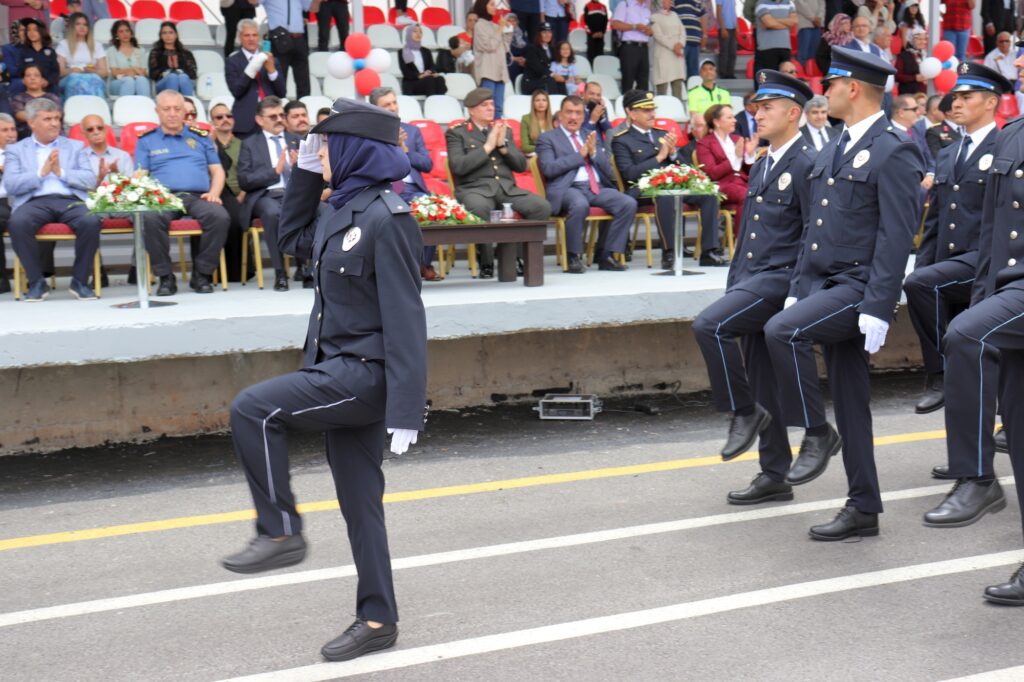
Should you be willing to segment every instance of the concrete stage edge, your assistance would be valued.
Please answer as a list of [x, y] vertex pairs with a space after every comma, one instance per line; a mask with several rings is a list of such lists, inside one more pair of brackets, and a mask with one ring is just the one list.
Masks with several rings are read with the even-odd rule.
[[[99, 302], [70, 301], [65, 284], [49, 301], [32, 305], [3, 298], [0, 307], [0, 401], [6, 415], [0, 427], [0, 455], [225, 431], [229, 404], [240, 388], [298, 368], [312, 294], [300, 289], [282, 293], [233, 284], [229, 291], [203, 297], [184, 291], [174, 298], [180, 305], [146, 311], [113, 309], [111, 305], [129, 300], [131, 289], [116, 281]], [[708, 379], [689, 325], [695, 316], [724, 292], [726, 269], [686, 267], [704, 275], [678, 278], [652, 276], [639, 253], [628, 273], [604, 273], [592, 268], [583, 276], [563, 275], [548, 258], [544, 287], [470, 280], [463, 265], [444, 282], [425, 284], [429, 338], [429, 398], [436, 410], [532, 399], [551, 388], [609, 396], [664, 391], [678, 381], [682, 393], [708, 389]], [[875, 370], [900, 370], [920, 366], [920, 350], [905, 311], [899, 315], [884, 350], [871, 358]]]

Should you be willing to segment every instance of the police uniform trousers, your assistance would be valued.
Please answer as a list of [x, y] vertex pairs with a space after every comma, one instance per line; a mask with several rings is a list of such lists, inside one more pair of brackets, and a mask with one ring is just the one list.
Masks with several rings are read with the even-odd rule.
[[707, 366], [715, 407], [718, 411], [731, 412], [752, 407], [756, 401], [771, 414], [773, 422], [760, 436], [759, 449], [761, 469], [774, 481], [781, 482], [789, 470], [792, 458], [779, 389], [763, 332], [766, 322], [781, 310], [781, 303], [749, 291], [736, 289], [727, 294], [701, 312], [693, 324], [693, 331]]
[[257, 512], [257, 533], [272, 537], [297, 534], [303, 529], [289, 481], [288, 440], [289, 433], [325, 431], [327, 455], [358, 575], [356, 614], [364, 618], [384, 623], [394, 623], [398, 621], [382, 499], [385, 487], [382, 465], [386, 432], [385, 426], [386, 384], [383, 363], [342, 355], [301, 370], [253, 385], [238, 394], [231, 407], [230, 421], [235, 450], [246, 474]]
[[627, 248], [630, 228], [634, 222], [637, 203], [633, 198], [614, 189], [602, 187], [599, 194], [594, 194], [587, 182], [575, 182], [567, 189], [564, 200], [564, 208], [567, 252], [577, 254], [584, 253], [584, 231], [585, 223], [591, 207], [603, 209], [613, 217], [611, 221], [600, 221], [601, 241], [604, 250], [623, 254]]
[[971, 288], [975, 278], [975, 266], [968, 262], [952, 259], [915, 269], [905, 280], [903, 287], [906, 295], [910, 317], [920, 341], [925, 370], [930, 374], [944, 372], [941, 343], [951, 316], [951, 306], [960, 311], [970, 303]]
[[777, 314], [765, 326], [765, 336], [781, 395], [785, 396], [783, 411], [786, 425], [807, 428], [825, 425], [827, 421], [814, 350], [815, 343], [823, 345], [834, 405], [837, 428], [843, 439], [843, 457], [848, 480], [848, 504], [865, 513], [879, 513], [883, 511], [873, 449], [868, 353], [864, 350], [864, 338], [858, 327], [859, 306], [864, 293], [850, 284], [836, 284], [830, 288], [820, 290]]
[[[185, 192], [179, 194], [187, 214], [199, 222], [203, 230], [198, 254], [194, 256], [194, 269], [203, 274], [210, 275], [218, 269], [220, 252], [226, 241], [230, 221], [230, 217], [224, 207], [201, 199], [199, 193]], [[170, 212], [149, 213], [145, 217], [145, 241], [146, 249], [150, 257], [154, 274], [161, 277], [172, 274], [173, 268], [170, 256], [170, 238], [168, 233], [170, 221], [182, 217], [180, 213]]]
[[[511, 203], [513, 210], [519, 213], [524, 220], [548, 220], [551, 215], [550, 203], [538, 195], [518, 189], [515, 194], [509, 194], [500, 188], [493, 194], [489, 188], [458, 188], [455, 193], [458, 200], [472, 213], [485, 221], [489, 221], [491, 211], [501, 209], [503, 203]], [[494, 261], [494, 244], [489, 244], [477, 244], [480, 265], [492, 265]]]
[[[993, 476], [994, 439], [993, 435], [997, 398], [1008, 436], [1011, 459], [1016, 479], [1024, 482], [1024, 428], [1014, 428], [1024, 423], [1024, 310], [1024, 289], [1005, 288], [972, 306], [952, 320], [943, 342], [946, 363], [945, 393], [955, 399], [946, 401], [945, 414], [949, 468], [952, 476], [964, 478]], [[1018, 484], [1018, 497], [1024, 490], [1024, 485]]]
[[259, 218], [263, 226], [265, 239], [271, 259], [272, 265], [275, 270], [284, 270], [283, 256], [278, 245], [278, 228], [282, 203], [284, 195], [284, 189], [267, 191], [263, 196], [258, 199], [253, 208], [252, 214], [254, 218]]
[[87, 283], [93, 270], [93, 259], [98, 247], [101, 226], [99, 218], [90, 214], [78, 198], [74, 196], [48, 195], [31, 199], [12, 211], [8, 227], [13, 248], [25, 269], [27, 278], [30, 283], [44, 277], [44, 264], [35, 235], [46, 223], [65, 223], [75, 232], [75, 256], [72, 276], [82, 284]]

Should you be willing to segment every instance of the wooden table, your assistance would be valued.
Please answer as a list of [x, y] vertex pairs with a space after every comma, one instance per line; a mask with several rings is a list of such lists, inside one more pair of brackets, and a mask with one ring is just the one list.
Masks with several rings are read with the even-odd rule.
[[470, 225], [450, 224], [424, 225], [422, 231], [424, 245], [435, 245], [493, 243], [497, 244], [497, 256], [499, 260], [498, 280], [504, 282], [516, 281], [516, 245], [523, 244], [524, 286], [543, 286], [543, 247], [550, 223], [546, 221], [518, 221], [474, 224]]

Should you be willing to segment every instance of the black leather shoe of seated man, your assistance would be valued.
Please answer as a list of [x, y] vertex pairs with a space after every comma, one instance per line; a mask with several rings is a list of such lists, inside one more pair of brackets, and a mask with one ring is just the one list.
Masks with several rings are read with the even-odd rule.
[[570, 254], [568, 256], [567, 273], [572, 274], [583, 274], [586, 272], [586, 268], [578, 254]]
[[160, 276], [158, 279], [158, 286], [156, 294], [158, 296], [169, 296], [173, 295], [177, 292], [176, 277], [172, 274], [164, 276]]
[[720, 267], [729, 265], [729, 260], [728, 258], [721, 249], [712, 249], [702, 252], [699, 261], [699, 265], [703, 267]]
[[377, 628], [372, 628], [365, 619], [357, 618], [341, 635], [323, 646], [321, 652], [324, 658], [330, 661], [347, 661], [369, 653], [389, 648], [396, 643], [398, 635], [398, 629], [396, 624], [384, 624]]
[[222, 560], [223, 567], [233, 572], [247, 574], [260, 572], [290, 566], [301, 562], [307, 554], [307, 546], [301, 534], [297, 534], [278, 539], [260, 535], [253, 539], [245, 549]]
[[190, 286], [196, 293], [203, 294], [209, 294], [213, 293], [213, 288], [210, 276], [194, 270], [190, 279]]

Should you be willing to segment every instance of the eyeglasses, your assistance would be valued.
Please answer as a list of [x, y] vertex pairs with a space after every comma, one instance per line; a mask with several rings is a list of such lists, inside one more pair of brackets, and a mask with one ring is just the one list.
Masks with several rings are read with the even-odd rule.
[[913, 106], [915, 107], [903, 107], [899, 110], [904, 111], [914, 111], [914, 112], [918, 111], [918, 106]]
[[99, 125], [95, 126], [84, 128], [84, 132], [88, 133], [100, 131], [105, 131], [105, 125]]
[[195, 112], [188, 112], [184, 114], [184, 118], [187, 119], [193, 119], [197, 118], [197, 113]]
[[219, 121], [224, 120], [233, 119], [233, 115], [231, 114], [221, 114], [219, 115], [214, 115], [213, 118], [214, 121]]
[[998, 41], [997, 42], [1001, 44], [1004, 43], [1009, 43], [1012, 41], [1007, 39], [1003, 39]]
[[260, 117], [272, 121], [279, 120], [283, 120], [284, 118], [283, 114], [264, 114]]

